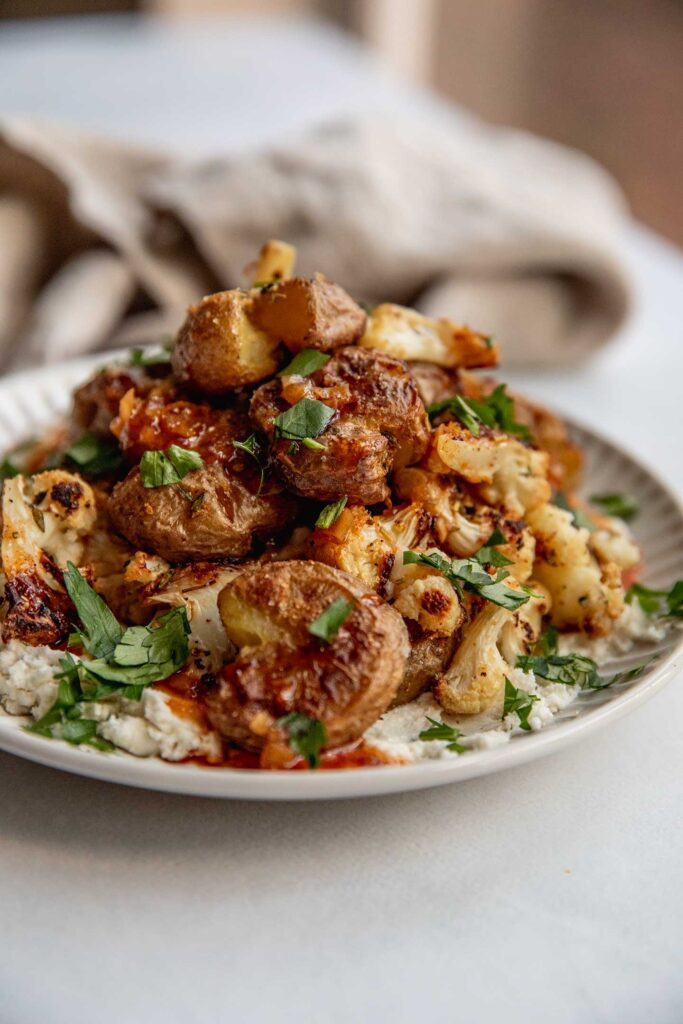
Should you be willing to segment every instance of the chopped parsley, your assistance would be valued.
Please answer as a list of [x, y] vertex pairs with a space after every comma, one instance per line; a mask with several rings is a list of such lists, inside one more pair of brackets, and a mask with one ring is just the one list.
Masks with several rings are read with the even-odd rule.
[[427, 407], [427, 413], [431, 418], [445, 411], [452, 413], [476, 436], [479, 436], [481, 424], [508, 433], [526, 440], [530, 440], [530, 432], [527, 426], [516, 421], [514, 417], [514, 401], [506, 394], [506, 385], [500, 384], [490, 394], [480, 399], [466, 398], [456, 395]]
[[341, 626], [351, 613], [353, 606], [343, 598], [339, 598], [334, 601], [307, 627], [310, 634], [326, 642], [330, 642], [336, 635]]
[[105, 475], [117, 471], [123, 465], [123, 458], [120, 448], [113, 440], [86, 433], [77, 440], [65, 451], [64, 456], [67, 461], [75, 464], [82, 473], [94, 477]]
[[277, 720], [276, 724], [286, 731], [288, 738], [288, 744], [293, 752], [305, 758], [310, 768], [315, 769], [320, 765], [320, 753], [327, 741], [327, 733], [324, 724], [320, 721], [298, 712], [293, 712]]
[[135, 366], [147, 367], [170, 364], [171, 360], [171, 347], [172, 343], [170, 339], [169, 342], [161, 348], [151, 348], [147, 349], [139, 348], [134, 348], [130, 350], [130, 363]]
[[550, 682], [571, 686], [578, 686], [582, 689], [591, 690], [600, 690], [619, 682], [627, 681], [640, 675], [646, 666], [642, 665], [606, 678], [600, 675], [596, 661], [587, 656], [578, 653], [558, 654], [558, 635], [554, 627], [550, 627], [537, 641], [534, 655], [521, 655], [517, 657], [516, 666], [526, 672], [532, 671], [536, 676]]
[[179, 483], [189, 473], [203, 467], [203, 459], [199, 453], [176, 445], [171, 445], [164, 451], [148, 451], [143, 454], [140, 464], [140, 472], [143, 485], [147, 488], [155, 488]]
[[56, 702], [43, 717], [28, 727], [28, 731], [77, 744], [85, 743], [103, 750], [111, 749], [111, 745], [96, 736], [97, 723], [84, 715], [88, 702], [120, 695], [132, 700], [140, 700], [145, 686], [167, 678], [184, 665], [189, 653], [188, 637], [190, 629], [185, 608], [174, 608], [160, 616], [149, 625], [123, 628], [101, 597], [91, 588], [72, 563], [68, 563], [64, 577], [65, 587], [76, 608], [81, 625], [70, 637], [70, 643], [79, 642], [93, 658], [76, 660], [68, 652], [60, 662], [61, 671], [56, 674], [58, 692]]
[[326, 505], [319, 514], [315, 522], [315, 527], [326, 528], [331, 527], [337, 520], [347, 504], [348, 499], [346, 494], [336, 502]]
[[462, 753], [467, 749], [458, 742], [463, 733], [449, 725], [432, 718], [426, 715], [427, 721], [431, 723], [431, 727], [420, 732], [418, 739], [425, 741], [438, 740], [447, 742], [446, 750]]
[[652, 589], [638, 583], [632, 584], [626, 592], [625, 599], [627, 603], [632, 603], [635, 599], [647, 615], [661, 617], [683, 617], [683, 580], [676, 581], [669, 591]]
[[276, 436], [282, 438], [300, 442], [310, 448], [323, 449], [323, 445], [313, 440], [323, 432], [334, 415], [334, 410], [318, 400], [302, 398], [292, 407], [279, 415], [273, 420]]
[[[491, 559], [491, 542], [496, 536], [495, 532], [489, 542], [472, 557], [450, 560], [437, 551], [427, 554], [406, 550], [403, 554], [403, 564], [422, 564], [435, 569], [443, 574], [451, 583], [461, 597], [464, 590], [476, 594], [495, 604], [513, 611], [526, 603], [533, 594], [531, 588], [523, 586], [518, 590], [507, 586], [503, 581], [509, 577], [509, 572], [500, 567], [494, 578], [483, 568], [483, 564], [510, 564], [509, 561], [493, 563]], [[497, 553], [499, 561], [505, 557]]]
[[327, 364], [331, 356], [316, 349], [304, 349], [297, 353], [287, 366], [278, 372], [277, 377], [296, 375], [305, 377], [310, 375]]
[[245, 441], [233, 441], [232, 443], [235, 448], [248, 454], [256, 463], [260, 471], [260, 480], [257, 495], [260, 494], [263, 488], [265, 476], [265, 469], [260, 458], [260, 446], [255, 434], [252, 433]]
[[591, 503], [599, 508], [607, 515], [617, 517], [625, 520], [629, 520], [633, 518], [639, 513], [640, 509], [639, 504], [633, 496], [621, 493], [610, 493], [612, 494], [594, 495], [590, 498]]
[[516, 713], [518, 717], [520, 728], [525, 731], [531, 731], [531, 726], [528, 720], [530, 712], [534, 703], [538, 701], [539, 697], [531, 694], [524, 690], [516, 688], [506, 676], [505, 678], [504, 704], [503, 711], [503, 720], [508, 714]]

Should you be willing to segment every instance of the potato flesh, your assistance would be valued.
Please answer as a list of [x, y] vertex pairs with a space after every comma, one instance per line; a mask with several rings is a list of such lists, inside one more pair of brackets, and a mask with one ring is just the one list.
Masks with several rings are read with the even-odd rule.
[[342, 346], [354, 344], [362, 334], [366, 324], [366, 314], [341, 287], [330, 282], [319, 273], [312, 278], [291, 278], [261, 291], [253, 300], [250, 316], [254, 324], [269, 336], [283, 343], [290, 352], [295, 353], [305, 348], [312, 348], [327, 352]]
[[172, 363], [174, 374], [179, 381], [209, 395], [219, 395], [262, 380], [275, 372], [278, 366], [279, 341], [258, 328], [251, 318], [253, 301], [251, 294], [234, 290], [209, 295], [189, 308], [186, 320], [179, 332], [173, 348]]

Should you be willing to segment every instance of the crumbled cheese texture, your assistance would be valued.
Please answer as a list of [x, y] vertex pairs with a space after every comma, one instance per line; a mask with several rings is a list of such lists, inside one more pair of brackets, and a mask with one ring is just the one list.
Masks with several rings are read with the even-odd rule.
[[[201, 726], [196, 720], [174, 713], [171, 699], [161, 690], [149, 687], [138, 702], [118, 697], [86, 703], [83, 715], [98, 722], [98, 734], [126, 753], [139, 757], [155, 757], [169, 761], [180, 761], [193, 756], [218, 760], [222, 751], [218, 733]], [[364, 735], [368, 742], [392, 758], [412, 762], [438, 758], [449, 759], [459, 757], [458, 751], [448, 751], [448, 742], [439, 740], [419, 740], [419, 734], [430, 726], [427, 717], [454, 726], [462, 735], [458, 741], [466, 750], [488, 750], [507, 743], [512, 735], [521, 731], [516, 712], [502, 718], [502, 702], [479, 715], [446, 715], [430, 692], [409, 703], [388, 711]], [[12, 639], [7, 645], [0, 645], [0, 704], [7, 714], [40, 718], [54, 702], [58, 690], [54, 677], [63, 653], [44, 647], [31, 647]], [[609, 636], [591, 641], [576, 633], [560, 637], [560, 653], [577, 652], [587, 654], [600, 664], [629, 651], [636, 642], [655, 643], [664, 638], [668, 625], [648, 618], [636, 602], [627, 605]], [[546, 726], [576, 699], [580, 688], [536, 679], [533, 673], [514, 669], [508, 674], [512, 685], [537, 697], [527, 717], [531, 731], [538, 731]]]

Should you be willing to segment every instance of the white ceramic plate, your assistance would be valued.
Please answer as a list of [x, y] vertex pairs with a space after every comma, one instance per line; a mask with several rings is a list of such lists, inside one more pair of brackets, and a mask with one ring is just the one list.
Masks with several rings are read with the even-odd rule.
[[[278, 772], [204, 768], [199, 766], [170, 764], [156, 759], [138, 759], [125, 753], [105, 754], [28, 734], [22, 728], [22, 720], [0, 712], [0, 748], [31, 760], [82, 775], [143, 788], [206, 796], [252, 799], [328, 799], [407, 791], [453, 782], [505, 769], [563, 748], [641, 704], [674, 677], [683, 664], [683, 645], [679, 631], [673, 631], [662, 643], [639, 648], [607, 665], [605, 672], [624, 670], [655, 656], [644, 674], [630, 683], [582, 695], [541, 732], [513, 736], [508, 745], [487, 751], [469, 752], [456, 760], [430, 761], [417, 764], [314, 772]], [[574, 425], [573, 430], [587, 457], [586, 493], [628, 492], [637, 496], [642, 510], [633, 527], [644, 554], [646, 583], [654, 587], [668, 587], [674, 579], [683, 578], [683, 549], [671, 539], [683, 535], [683, 509], [669, 491], [646, 469], [619, 448], [586, 429]], [[67, 409], [72, 389], [96, 367], [108, 361], [107, 355], [16, 375], [0, 381], [0, 452], [44, 428]]]

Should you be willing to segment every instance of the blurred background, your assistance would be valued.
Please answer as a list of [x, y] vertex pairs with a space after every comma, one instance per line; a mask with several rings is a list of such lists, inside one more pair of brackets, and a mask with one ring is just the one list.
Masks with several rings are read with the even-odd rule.
[[[100, 16], [120, 12], [175, 21], [217, 15], [324, 19], [368, 44], [401, 76], [430, 87], [487, 120], [530, 130], [582, 149], [602, 162], [621, 184], [637, 217], [670, 239], [683, 243], [683, 206], [680, 202], [680, 181], [683, 156], [680, 104], [683, 93], [683, 2], [677, 0], [397, 0], [1, 0], [0, 35], [21, 19], [41, 20], [68, 15], [78, 33], [76, 15]], [[24, 82], [14, 81], [11, 107], [19, 109]], [[37, 113], [34, 93], [24, 103], [28, 113]], [[73, 112], [80, 107], [74, 96]]]

